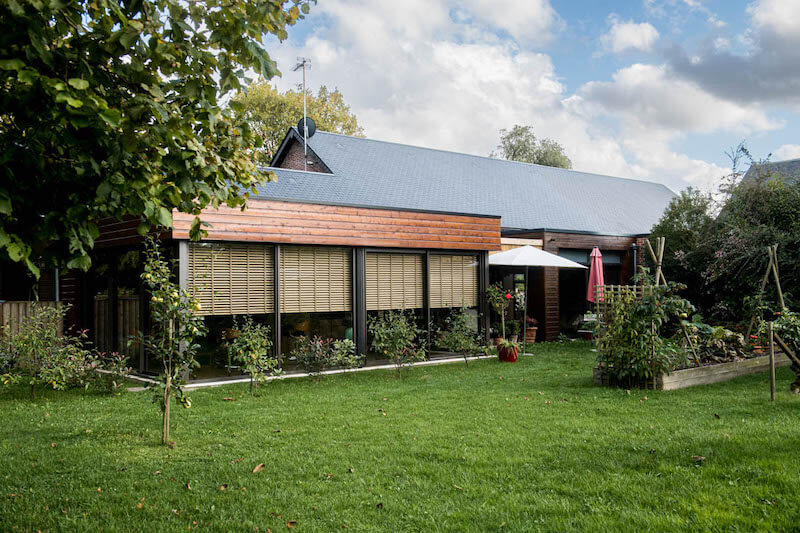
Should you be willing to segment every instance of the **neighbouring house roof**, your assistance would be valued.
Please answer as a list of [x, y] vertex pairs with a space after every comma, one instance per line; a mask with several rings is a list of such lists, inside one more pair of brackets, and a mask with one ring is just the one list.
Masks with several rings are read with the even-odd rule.
[[[647, 235], [675, 194], [665, 186], [650, 182], [606, 176], [556, 168], [322, 132], [318, 131], [308, 142], [308, 147], [330, 169], [331, 173], [308, 172], [271, 167], [278, 179], [259, 187], [256, 197], [322, 203], [501, 216], [503, 230], [541, 230], [609, 235]], [[302, 139], [293, 128], [288, 134], [297, 142]], [[274, 161], [280, 161], [280, 151]], [[282, 150], [291, 143], [284, 142]]]
[[759, 179], [765, 179], [774, 177], [776, 175], [786, 180], [795, 181], [800, 177], [800, 158], [787, 160], [762, 163], [753, 163], [743, 177], [743, 181], [751, 181]]

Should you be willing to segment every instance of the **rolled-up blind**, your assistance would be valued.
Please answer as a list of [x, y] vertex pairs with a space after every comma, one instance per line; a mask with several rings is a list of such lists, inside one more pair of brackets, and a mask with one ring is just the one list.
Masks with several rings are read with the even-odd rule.
[[352, 252], [346, 248], [299, 246], [281, 247], [280, 253], [281, 313], [352, 311]]
[[473, 307], [478, 305], [478, 256], [464, 255], [434, 255], [430, 255], [430, 308]]
[[368, 310], [412, 309], [423, 307], [423, 262], [422, 255], [418, 254], [384, 253], [367, 253], [366, 258], [366, 301]]
[[272, 245], [256, 244], [205, 244], [190, 243], [188, 249], [188, 290], [201, 303], [201, 308], [196, 314], [205, 315], [258, 314], [272, 313], [274, 309], [274, 270], [273, 249]]

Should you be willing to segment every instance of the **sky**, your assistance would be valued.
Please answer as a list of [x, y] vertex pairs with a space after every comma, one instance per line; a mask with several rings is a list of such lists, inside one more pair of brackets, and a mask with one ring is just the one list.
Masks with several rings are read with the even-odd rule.
[[314, 92], [321, 85], [340, 89], [369, 138], [487, 156], [498, 144], [500, 129], [530, 124], [536, 134], [562, 143], [576, 170], [660, 182], [677, 192], [689, 186], [711, 191], [732, 166], [724, 153], [744, 139], [755, 159], [783, 160], [800, 156], [800, 0], [339, 0], [319, 0], [305, 20], [290, 29], [288, 39], [266, 43], [283, 76], [273, 81], [280, 90], [294, 88], [301, 80], [300, 72], [291, 71], [300, 55], [311, 59], [307, 82]]

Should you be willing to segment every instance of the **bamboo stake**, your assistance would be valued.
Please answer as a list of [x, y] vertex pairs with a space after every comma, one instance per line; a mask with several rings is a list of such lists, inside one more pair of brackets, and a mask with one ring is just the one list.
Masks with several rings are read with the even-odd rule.
[[778, 294], [779, 300], [780, 305], [782, 310], [786, 309], [778, 271], [777, 249], [778, 245], [776, 243], [772, 248], [772, 254], [771, 252], [772, 262], [772, 269]]
[[[769, 280], [770, 272], [773, 272], [773, 261], [772, 248], [771, 246], [767, 248], [768, 252], [769, 260], [765, 273], [762, 279], [761, 286], [759, 292], [759, 294], [763, 293], [766, 287]], [[750, 335], [755, 322], [755, 317], [751, 317], [751, 319], [746, 332], [745, 337], [746, 340], [750, 338]]]
[[774, 334], [774, 338], [778, 345], [784, 352], [787, 356], [791, 360], [797, 365], [800, 366], [800, 358], [792, 351], [778, 334], [776, 331]]
[[685, 325], [681, 323], [682, 330], [693, 354], [695, 363], [700, 367], [700, 362], [699, 357], [696, 351], [694, 344], [689, 335]]
[[774, 347], [774, 324], [771, 320], [769, 323], [769, 331], [770, 343], [769, 356], [770, 378], [770, 399], [773, 403], [775, 401], [776, 391], [775, 358]]

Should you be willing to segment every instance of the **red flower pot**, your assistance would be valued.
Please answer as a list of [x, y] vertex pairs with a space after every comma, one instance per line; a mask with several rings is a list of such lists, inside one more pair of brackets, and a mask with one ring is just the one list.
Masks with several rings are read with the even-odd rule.
[[518, 347], [506, 348], [498, 345], [498, 357], [501, 362], [505, 362], [516, 363], [518, 356]]

